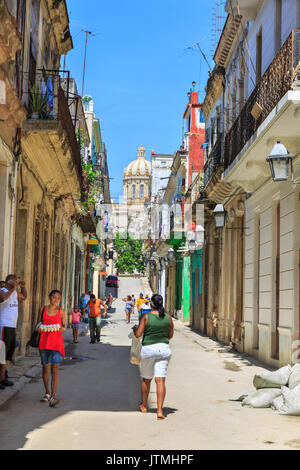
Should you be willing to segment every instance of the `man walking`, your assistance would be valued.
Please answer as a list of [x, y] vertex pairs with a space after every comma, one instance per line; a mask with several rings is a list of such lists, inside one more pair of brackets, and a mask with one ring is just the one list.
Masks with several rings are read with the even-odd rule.
[[144, 304], [145, 300], [144, 295], [143, 297], [143, 293], [140, 293], [140, 295], [138, 299], [137, 297], [136, 303], [138, 311], [139, 317], [139, 318], [141, 317], [141, 313], [142, 305]]
[[89, 316], [89, 320], [90, 336], [91, 340], [90, 343], [95, 343], [95, 340], [100, 343], [101, 323], [101, 306], [105, 307], [104, 308], [104, 317], [108, 316], [107, 315], [107, 305], [101, 299], [97, 299], [95, 295], [91, 293], [90, 300], [84, 310], [86, 313], [89, 307], [89, 311], [90, 309]]
[[[2, 389], [7, 386], [12, 386], [13, 382], [8, 379], [6, 375], [7, 361], [12, 361], [14, 352], [16, 345], [16, 331], [18, 316], [18, 302], [23, 301], [27, 299], [27, 293], [25, 283], [19, 281], [16, 275], [11, 274], [6, 277], [5, 286], [0, 289], [0, 339], [5, 343], [6, 359], [5, 363], [0, 365], [0, 388]], [[19, 285], [22, 291], [20, 292], [16, 290]]]

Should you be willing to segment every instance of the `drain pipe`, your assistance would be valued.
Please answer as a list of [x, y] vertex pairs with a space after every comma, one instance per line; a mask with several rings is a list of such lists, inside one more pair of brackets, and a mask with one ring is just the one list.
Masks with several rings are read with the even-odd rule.
[[15, 219], [16, 194], [17, 184], [17, 175], [20, 155], [21, 151], [20, 136], [21, 129], [17, 129], [15, 143], [13, 152], [14, 156], [14, 171], [13, 176], [12, 199], [11, 205], [10, 224], [10, 242], [9, 251], [8, 274], [12, 274], [12, 267], [13, 255], [12, 257], [13, 249], [13, 243], [14, 239], [13, 234]]

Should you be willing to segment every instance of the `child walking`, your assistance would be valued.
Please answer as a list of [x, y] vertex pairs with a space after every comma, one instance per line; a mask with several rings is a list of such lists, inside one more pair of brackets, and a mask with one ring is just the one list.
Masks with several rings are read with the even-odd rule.
[[134, 307], [134, 305], [131, 299], [131, 297], [129, 294], [128, 296], [122, 299], [125, 303], [126, 322], [126, 323], [130, 323], [130, 317]]
[[73, 311], [71, 312], [72, 316], [72, 321], [73, 339], [73, 343], [78, 343], [78, 334], [80, 322], [80, 318], [84, 317], [83, 316], [79, 310], [78, 305], [75, 305]]

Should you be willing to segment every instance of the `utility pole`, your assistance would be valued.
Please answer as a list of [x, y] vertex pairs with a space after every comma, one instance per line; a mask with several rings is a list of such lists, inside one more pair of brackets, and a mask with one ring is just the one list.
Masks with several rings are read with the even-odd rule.
[[93, 34], [89, 31], [85, 30], [83, 31], [86, 35], [85, 47], [84, 60], [83, 72], [82, 87], [82, 93], [81, 95], [83, 98], [84, 88], [85, 75], [86, 61], [87, 47], [88, 35], [92, 35]]

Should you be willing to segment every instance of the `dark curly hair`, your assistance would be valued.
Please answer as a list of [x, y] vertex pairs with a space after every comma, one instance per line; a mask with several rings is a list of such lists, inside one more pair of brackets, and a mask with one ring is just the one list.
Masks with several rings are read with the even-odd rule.
[[151, 303], [153, 308], [154, 308], [159, 312], [159, 316], [163, 318], [165, 315], [165, 310], [163, 306], [163, 298], [162, 296], [158, 294], [154, 294], [151, 298]]

